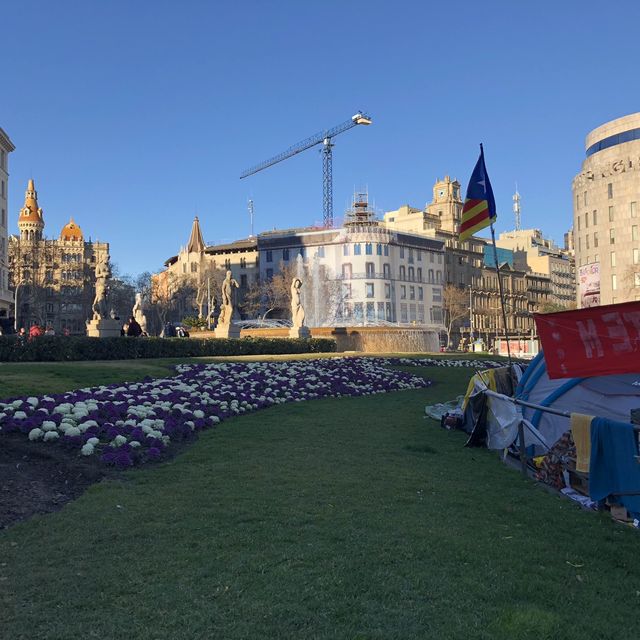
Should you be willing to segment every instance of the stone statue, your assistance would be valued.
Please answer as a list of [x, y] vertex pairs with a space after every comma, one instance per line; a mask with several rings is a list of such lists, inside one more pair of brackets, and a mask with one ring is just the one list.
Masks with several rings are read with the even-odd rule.
[[297, 277], [293, 279], [291, 286], [291, 302], [292, 324], [292, 328], [299, 328], [304, 326], [305, 312], [301, 302], [301, 295], [300, 290], [303, 282]]
[[234, 311], [234, 293], [233, 288], [238, 288], [239, 286], [237, 281], [231, 277], [232, 273], [229, 269], [221, 286], [221, 308], [218, 320], [218, 326], [223, 325], [231, 325]]
[[142, 300], [142, 294], [138, 292], [135, 295], [135, 303], [132, 310], [132, 315], [136, 321], [140, 326], [143, 334], [147, 335], [147, 319], [143, 309]]
[[99, 260], [96, 265], [95, 272], [95, 295], [92, 307], [93, 315], [93, 320], [99, 320], [104, 318], [108, 318], [108, 308], [107, 301], [109, 286], [108, 280], [111, 276], [109, 264], [109, 256], [105, 253]]

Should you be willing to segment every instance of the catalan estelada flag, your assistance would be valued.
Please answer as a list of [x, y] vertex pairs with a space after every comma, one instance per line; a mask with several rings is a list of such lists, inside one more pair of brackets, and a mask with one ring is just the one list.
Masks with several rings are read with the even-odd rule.
[[478, 231], [488, 226], [496, 220], [497, 215], [495, 201], [491, 185], [486, 170], [482, 144], [479, 158], [476, 164], [469, 182], [462, 214], [462, 219], [459, 230], [459, 241], [464, 241]]

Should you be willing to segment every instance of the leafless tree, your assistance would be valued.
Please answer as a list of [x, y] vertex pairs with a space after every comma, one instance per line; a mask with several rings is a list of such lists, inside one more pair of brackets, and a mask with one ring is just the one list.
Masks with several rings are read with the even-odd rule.
[[447, 337], [447, 346], [450, 346], [451, 336], [454, 329], [460, 327], [460, 321], [469, 315], [469, 296], [466, 290], [453, 284], [447, 284], [443, 289], [443, 317], [445, 329]]

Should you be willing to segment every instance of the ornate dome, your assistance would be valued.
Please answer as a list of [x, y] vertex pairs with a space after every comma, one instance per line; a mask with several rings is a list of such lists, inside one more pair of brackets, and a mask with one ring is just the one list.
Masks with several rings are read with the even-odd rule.
[[62, 229], [60, 235], [60, 240], [67, 241], [71, 240], [75, 241], [79, 240], [83, 240], [83, 236], [82, 232], [80, 228], [73, 220], [71, 217], [70, 220]]

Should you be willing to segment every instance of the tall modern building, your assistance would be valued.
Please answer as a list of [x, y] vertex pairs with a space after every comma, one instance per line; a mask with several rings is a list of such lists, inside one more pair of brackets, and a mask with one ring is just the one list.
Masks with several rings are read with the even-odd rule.
[[4, 130], [0, 128], [0, 318], [8, 318], [13, 296], [9, 289], [8, 252], [8, 184], [9, 177], [8, 166], [8, 158], [10, 153], [16, 149]]
[[640, 299], [640, 113], [636, 113], [606, 123], [590, 132], [586, 138], [586, 155], [581, 171], [573, 180], [573, 226], [576, 270], [578, 285], [577, 301], [579, 307], [616, 303]]

